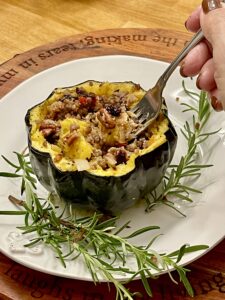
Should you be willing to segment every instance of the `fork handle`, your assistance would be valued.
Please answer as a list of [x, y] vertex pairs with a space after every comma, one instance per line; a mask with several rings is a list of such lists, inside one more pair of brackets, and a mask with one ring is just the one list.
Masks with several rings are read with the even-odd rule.
[[158, 82], [160, 85], [164, 87], [167, 81], [173, 72], [179, 64], [189, 52], [195, 46], [202, 40], [204, 36], [202, 30], [200, 29], [187, 44], [183, 49], [167, 68], [159, 79]]

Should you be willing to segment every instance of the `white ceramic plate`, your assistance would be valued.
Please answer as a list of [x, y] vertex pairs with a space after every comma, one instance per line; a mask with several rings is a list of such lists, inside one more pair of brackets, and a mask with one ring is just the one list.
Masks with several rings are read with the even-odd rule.
[[[224, 123], [225, 117], [223, 113], [213, 113], [210, 122], [210, 130], [222, 128], [221, 132], [210, 139], [200, 149], [201, 159], [205, 162], [211, 163], [215, 166], [204, 171], [201, 177], [192, 184], [202, 190], [202, 194], [194, 196], [194, 202], [190, 205], [178, 202], [179, 209], [187, 215], [183, 217], [167, 207], [159, 207], [149, 214], [144, 212], [145, 206], [141, 205], [126, 210], [121, 217], [121, 224], [131, 219], [131, 231], [149, 225], [159, 225], [161, 229], [156, 232], [147, 233], [134, 239], [133, 243], [146, 244], [150, 238], [159, 233], [163, 234], [153, 245], [155, 250], [165, 252], [176, 250], [186, 242], [192, 245], [205, 244], [211, 248], [224, 237], [225, 219], [224, 215], [225, 209], [225, 172]], [[24, 117], [28, 109], [46, 98], [54, 88], [73, 85], [90, 79], [104, 81], [133, 81], [140, 84], [143, 88], [147, 89], [153, 85], [158, 77], [166, 67], [166, 63], [145, 58], [130, 56], [103, 56], [72, 61], [47, 70], [36, 75], [21, 84], [13, 90], [0, 101], [0, 153], [13, 160], [13, 151], [21, 151], [26, 145], [26, 135]], [[48, 247], [40, 246], [30, 250], [23, 247], [26, 242], [25, 237], [21, 236], [15, 226], [22, 224], [23, 217], [16, 216], [0, 216], [0, 251], [12, 259], [28, 267], [44, 272], [61, 276], [86, 280], [92, 279], [82, 260], [78, 260], [68, 263], [67, 268], [63, 268], [58, 260]], [[191, 119], [190, 114], [184, 114], [179, 103], [175, 100], [178, 96], [184, 102], [191, 103], [191, 99], [184, 95], [179, 73], [177, 70], [169, 81], [164, 93], [167, 103], [170, 117], [176, 128], [179, 136], [177, 149], [173, 160], [178, 160], [186, 148], [185, 140], [180, 134], [180, 129], [183, 125], [185, 120]], [[9, 194], [18, 195], [19, 185], [13, 181], [0, 177], [0, 209], [7, 210], [14, 210], [15, 208], [7, 199]], [[181, 263], [187, 264], [206, 252], [201, 251], [187, 255]], [[194, 81], [187, 80], [186, 86], [195, 90]], [[0, 169], [5, 171], [9, 166], [1, 159]], [[123, 278], [123, 274], [118, 274], [118, 279]]]

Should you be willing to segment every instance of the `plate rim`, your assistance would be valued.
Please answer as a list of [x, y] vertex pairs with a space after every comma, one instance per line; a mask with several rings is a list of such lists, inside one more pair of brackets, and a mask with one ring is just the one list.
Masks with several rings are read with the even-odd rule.
[[[23, 85], [26, 84], [42, 75], [47, 72], [54, 71], [54, 70], [78, 61], [97, 60], [104, 58], [112, 58], [110, 57], [116, 58], [120, 57], [121, 58], [127, 57], [127, 58], [131, 59], [135, 58], [136, 59], [152, 61], [167, 65], [168, 63], [164, 61], [156, 60], [151, 58], [145, 57], [141, 57], [137, 55], [124, 55], [121, 54], [117, 55], [107, 55], [82, 58], [77, 59], [62, 63], [46, 69], [34, 75], [27, 79], [22, 82], [1, 98], [0, 106], [2, 101], [7, 101], [7, 98], [11, 96], [19, 88], [23, 88]], [[67, 276], [66, 276], [60, 272], [54, 272], [44, 269], [37, 267], [36, 266], [29, 263], [24, 262], [26, 263], [21, 262], [21, 260], [16, 257], [9, 256], [0, 245], [0, 251], [5, 255], [14, 261], [15, 261], [29, 268], [46, 273], [51, 275], [55, 275], [67, 278], [71, 278], [75, 279], [88, 281], [92, 281], [92, 278], [81, 277], [73, 276], [75, 275]], [[218, 244], [223, 240], [224, 236], [223, 236], [215, 243], [208, 248], [208, 249], [200, 251], [198, 255], [196, 255], [193, 259], [186, 262], [182, 265], [186, 265], [196, 260], [207, 253]], [[166, 271], [164, 272], [156, 273], [162, 275], [163, 274], [168, 272]], [[104, 280], [100, 280], [100, 282], [105, 282]], [[135, 278], [138, 279], [140, 278]], [[125, 279], [120, 279], [123, 280]]]

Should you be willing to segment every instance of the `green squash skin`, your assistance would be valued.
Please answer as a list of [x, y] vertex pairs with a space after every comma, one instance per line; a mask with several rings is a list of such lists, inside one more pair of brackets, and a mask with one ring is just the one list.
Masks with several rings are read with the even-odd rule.
[[29, 144], [31, 165], [40, 183], [49, 191], [57, 194], [61, 199], [75, 203], [85, 207], [113, 214], [120, 212], [136, 203], [140, 199], [155, 188], [161, 181], [172, 158], [175, 150], [177, 137], [174, 130], [171, 126], [167, 134], [167, 142], [162, 145], [151, 152], [136, 158], [134, 170], [122, 176], [99, 176], [93, 175], [86, 171], [63, 172], [56, 168], [49, 154], [38, 151], [32, 147], [30, 141]]
[[30, 137], [31, 126], [29, 120], [30, 112], [34, 107], [29, 109], [26, 115], [25, 120], [28, 136], [28, 144], [30, 156], [30, 161], [33, 169], [40, 183], [50, 192], [56, 193], [63, 201], [75, 203], [82, 207], [101, 211], [104, 213], [116, 214], [121, 212], [125, 209], [131, 207], [148, 193], [155, 189], [162, 179], [168, 166], [172, 159], [175, 151], [177, 140], [177, 134], [171, 122], [169, 120], [169, 129], [166, 133], [167, 141], [157, 148], [150, 152], [136, 158], [135, 161], [135, 168], [126, 174], [121, 176], [102, 176], [90, 174], [88, 171], [62, 171], [57, 168], [48, 153], [41, 152], [32, 147]]

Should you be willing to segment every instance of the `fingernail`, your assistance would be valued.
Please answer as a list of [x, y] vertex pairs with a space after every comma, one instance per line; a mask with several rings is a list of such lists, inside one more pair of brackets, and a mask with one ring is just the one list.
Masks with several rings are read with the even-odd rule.
[[186, 78], [188, 76], [184, 74], [184, 68], [185, 64], [186, 63], [182, 62], [180, 68], [180, 74], [181, 76]]
[[218, 111], [218, 112], [223, 110], [223, 107], [221, 102], [214, 96], [212, 96], [211, 99], [211, 104], [214, 109], [214, 110]]
[[200, 83], [200, 79], [201, 75], [200, 73], [196, 80], [196, 85], [199, 90], [201, 90]]
[[186, 20], [184, 24], [186, 29], [187, 29], [188, 32], [189, 30], [189, 29], [187, 25], [189, 20], [191, 17], [189, 16], [187, 20]]
[[205, 14], [206, 14], [211, 11], [215, 9], [223, 7], [222, 6], [220, 0], [203, 0], [202, 3], [202, 8]]

